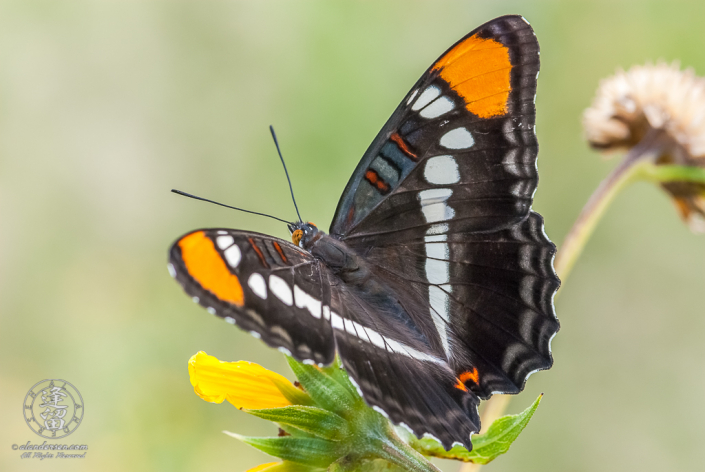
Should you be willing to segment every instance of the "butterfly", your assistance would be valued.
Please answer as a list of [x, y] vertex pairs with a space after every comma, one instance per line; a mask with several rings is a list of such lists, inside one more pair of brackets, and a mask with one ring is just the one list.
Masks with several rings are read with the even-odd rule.
[[471, 449], [471, 435], [480, 430], [479, 402], [495, 393], [518, 393], [532, 373], [552, 366], [550, 344], [559, 327], [552, 301], [560, 283], [552, 266], [556, 249], [545, 234], [542, 216], [530, 210], [538, 179], [536, 160], [538, 148], [535, 132], [535, 97], [539, 63], [539, 45], [530, 25], [521, 16], [503, 16], [478, 27], [447, 50], [418, 80], [368, 148], [343, 191], [328, 234], [308, 222], [289, 223], [292, 242], [259, 233], [230, 229], [200, 229], [180, 237], [169, 250], [169, 270], [187, 293], [210, 312], [303, 362], [329, 365], [338, 353], [343, 365], [368, 404], [419, 436], [432, 435], [447, 449], [457, 442]]

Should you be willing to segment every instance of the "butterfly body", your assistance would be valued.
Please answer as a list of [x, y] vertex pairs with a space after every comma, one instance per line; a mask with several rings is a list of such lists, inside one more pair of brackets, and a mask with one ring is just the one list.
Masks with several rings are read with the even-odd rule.
[[227, 229], [203, 229], [182, 236], [170, 249], [170, 271], [190, 296], [209, 311], [302, 361], [329, 365], [337, 354], [366, 401], [398, 424], [406, 424], [416, 435], [431, 434], [447, 448], [457, 442], [471, 448], [470, 435], [479, 430], [478, 403], [495, 393], [518, 393], [531, 373], [551, 367], [550, 341], [559, 329], [551, 299], [560, 284], [551, 264], [556, 250], [543, 231], [543, 219], [530, 208], [537, 182], [534, 96], [538, 71], [538, 43], [528, 23], [516, 15], [491, 20], [459, 41], [434, 63], [408, 93], [360, 161], [340, 200], [328, 235], [310, 223], [289, 224], [292, 242], [257, 233]]

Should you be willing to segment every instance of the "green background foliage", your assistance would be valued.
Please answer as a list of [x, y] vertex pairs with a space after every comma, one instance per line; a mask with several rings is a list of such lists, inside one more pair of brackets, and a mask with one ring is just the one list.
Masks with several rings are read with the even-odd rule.
[[[658, 59], [675, 60], [705, 75], [705, 2], [689, 1], [401, 1], [332, 2], [107, 0], [103, 1], [0, 0], [0, 430], [0, 470], [151, 471], [243, 470], [272, 459], [220, 432], [225, 429], [252, 436], [275, 434], [271, 424], [224, 405], [211, 405], [197, 398], [189, 384], [186, 363], [200, 349], [225, 360], [247, 359], [289, 375], [284, 356], [211, 316], [191, 302], [166, 273], [166, 250], [176, 237], [197, 227], [238, 227], [289, 237], [284, 225], [175, 196], [168, 191], [177, 188], [247, 208], [293, 219], [288, 189], [266, 126], [275, 124], [305, 218], [327, 228], [341, 192], [359, 158], [404, 94], [438, 55], [474, 27], [504, 13], [521, 13], [533, 24], [543, 50], [537, 101], [541, 180], [534, 207], [545, 216], [548, 235], [559, 244], [590, 193], [616, 162], [600, 160], [581, 140], [580, 113], [590, 102], [599, 80], [619, 68]], [[703, 290], [705, 275], [705, 238], [688, 233], [664, 193], [644, 182], [628, 189], [608, 212], [556, 302], [563, 328], [553, 343], [555, 368], [532, 378], [510, 412], [518, 412], [542, 392], [547, 393], [536, 416], [509, 453], [487, 466], [487, 471], [624, 471], [698, 470], [705, 461], [705, 392]], [[24, 425], [21, 405], [27, 390], [39, 380], [59, 377], [78, 387], [87, 405], [83, 425], [63, 442], [89, 444], [86, 460], [50, 463], [22, 460], [10, 445], [43, 441]], [[456, 463], [442, 462], [443, 470], [457, 470]]]

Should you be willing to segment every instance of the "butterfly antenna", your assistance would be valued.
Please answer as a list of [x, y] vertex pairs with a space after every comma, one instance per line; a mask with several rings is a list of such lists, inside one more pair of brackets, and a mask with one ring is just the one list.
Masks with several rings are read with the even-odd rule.
[[271, 215], [266, 214], [248, 210], [227, 205], [211, 200], [193, 195], [176, 189], [172, 189], [171, 192], [194, 199], [203, 201], [211, 203], [228, 208], [248, 213], [271, 218], [287, 224], [292, 225], [293, 223], [276, 217]]
[[282, 164], [284, 168], [287, 180], [289, 185], [290, 191], [292, 198], [299, 220], [299, 223], [303, 221], [300, 215], [298, 207], [295, 200], [292, 184], [281, 152], [275, 132], [272, 126], [270, 124], [270, 131], [272, 135], [279, 156]]

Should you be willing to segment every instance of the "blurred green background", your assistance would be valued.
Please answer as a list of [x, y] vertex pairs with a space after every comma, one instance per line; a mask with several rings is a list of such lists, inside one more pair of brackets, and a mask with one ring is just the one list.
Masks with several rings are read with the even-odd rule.
[[[531, 22], [540, 41], [542, 64], [537, 101], [541, 180], [534, 207], [545, 216], [548, 235], [559, 245], [590, 193], [614, 165], [586, 148], [579, 121], [600, 80], [619, 68], [658, 59], [675, 60], [705, 75], [704, 1], [466, 1], [314, 2], [1, 0], [0, 15], [0, 470], [153, 471], [241, 471], [272, 459], [220, 433], [224, 429], [257, 436], [275, 433], [272, 426], [225, 405], [208, 404], [195, 396], [185, 367], [189, 357], [201, 349], [224, 360], [248, 359], [289, 375], [282, 355], [194, 306], [166, 272], [166, 250], [176, 237], [198, 227], [229, 226], [289, 237], [285, 225], [169, 194], [175, 188], [232, 204], [293, 219], [288, 190], [267, 126], [276, 127], [304, 217], [327, 228], [339, 196], [359, 158], [404, 94], [437, 56], [460, 37], [489, 19], [507, 13], [521, 13]], [[705, 366], [705, 309], [705, 237], [692, 235], [678, 218], [667, 196], [649, 184], [636, 184], [617, 198], [556, 301], [562, 329], [553, 344], [555, 368], [536, 375], [511, 407], [514, 412], [527, 407], [540, 392], [547, 393], [536, 416], [509, 453], [485, 468], [489, 471], [625, 471], [701, 470], [705, 461]], [[82, 426], [62, 442], [89, 444], [88, 455], [81, 461], [22, 461], [10, 445], [43, 441], [25, 426], [21, 406], [28, 389], [42, 379], [59, 377], [76, 385], [87, 405]], [[458, 470], [456, 463], [442, 462], [444, 471]]]

